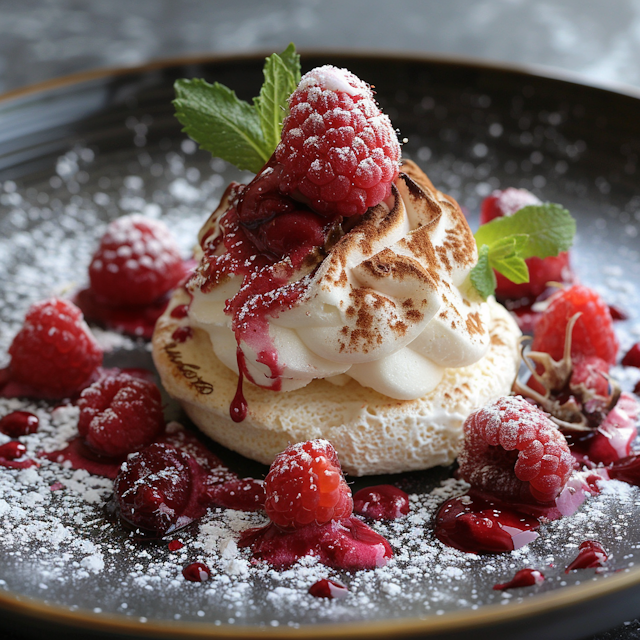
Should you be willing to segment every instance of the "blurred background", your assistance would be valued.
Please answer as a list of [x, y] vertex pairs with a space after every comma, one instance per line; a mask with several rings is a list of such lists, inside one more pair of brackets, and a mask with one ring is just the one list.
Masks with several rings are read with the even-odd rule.
[[582, 73], [595, 82], [620, 82], [640, 86], [640, 0], [367, 0], [173, 0], [0, 0], [0, 93], [72, 72], [105, 66], [141, 64], [152, 59], [209, 52], [225, 53], [280, 50], [291, 40], [299, 48], [383, 51], [474, 57], [517, 64], [539, 64]]

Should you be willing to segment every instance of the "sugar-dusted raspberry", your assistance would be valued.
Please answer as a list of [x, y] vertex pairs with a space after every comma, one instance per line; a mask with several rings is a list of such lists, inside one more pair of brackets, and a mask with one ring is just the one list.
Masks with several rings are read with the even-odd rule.
[[[563, 252], [558, 255], [544, 258], [533, 257], [526, 260], [529, 273], [529, 282], [518, 284], [512, 282], [496, 271], [496, 296], [501, 300], [515, 300], [523, 298], [535, 299], [547, 289], [549, 282], [570, 282], [572, 278], [568, 252]], [[508, 188], [502, 191], [496, 190], [484, 200], [481, 207], [480, 224], [484, 224], [496, 218], [512, 215], [524, 207], [531, 205], [538, 205], [542, 202], [533, 194], [525, 189]]]
[[596, 395], [602, 397], [608, 397], [610, 394], [610, 384], [607, 375], [609, 368], [609, 363], [596, 356], [578, 356], [572, 359], [572, 370], [569, 385], [571, 392], [581, 398], [587, 398]]
[[56, 298], [52, 298], [32, 305], [28, 311], [22, 328], [14, 338], [9, 350], [11, 358], [10, 366], [10, 376], [14, 381], [31, 387], [44, 397], [60, 398], [74, 394], [87, 384], [102, 362], [102, 351], [84, 321], [81, 311], [70, 301]]
[[582, 285], [576, 285], [555, 294], [550, 299], [549, 305], [536, 324], [531, 350], [549, 353], [553, 359], [560, 360], [563, 356], [566, 328], [569, 321], [577, 312], [581, 313], [573, 329], [571, 348], [571, 356], [595, 356], [609, 364], [615, 364], [618, 347], [618, 342], [614, 332], [612, 319], [608, 307], [595, 291]]
[[184, 515], [188, 508], [191, 495], [193, 490], [192, 467], [195, 463], [190, 455], [170, 445], [154, 443], [131, 458], [124, 464], [114, 484], [114, 492], [122, 519], [145, 532], [161, 536], [191, 522], [194, 518], [185, 518]]
[[283, 168], [279, 189], [284, 193], [299, 196], [306, 200], [314, 211], [326, 215], [350, 216], [364, 213], [368, 207], [375, 206], [390, 195], [392, 182], [397, 177], [400, 149], [395, 132], [387, 116], [381, 113], [373, 98], [373, 92], [369, 86], [347, 70], [327, 65], [314, 69], [305, 75], [290, 99], [290, 113], [284, 120], [281, 141], [275, 151], [276, 158]]
[[77, 404], [80, 409], [78, 430], [88, 446], [99, 454], [112, 457], [119, 457], [138, 450], [151, 443], [164, 430], [164, 420], [160, 393], [155, 383], [121, 372], [114, 375], [106, 375], [82, 392]]
[[503, 397], [471, 414], [464, 424], [464, 447], [458, 459], [461, 476], [477, 488], [507, 500], [549, 502], [557, 497], [567, 482], [573, 468], [573, 459], [565, 438], [544, 413], [520, 397]]
[[519, 189], [511, 187], [504, 190], [496, 190], [481, 203], [480, 224], [485, 224], [498, 217], [509, 216], [515, 213], [526, 206], [533, 205], [538, 205], [542, 203], [534, 194], [525, 189]]
[[640, 342], [634, 344], [625, 355], [620, 363], [624, 366], [630, 366], [640, 368]]
[[150, 304], [165, 295], [179, 283], [185, 273], [178, 246], [165, 224], [157, 220], [149, 219], [137, 213], [119, 218], [109, 224], [89, 267], [89, 275], [92, 290], [97, 297], [112, 305], [139, 305]]
[[291, 445], [276, 457], [265, 480], [266, 499], [265, 508], [269, 517], [276, 525], [285, 530], [293, 530], [312, 523], [322, 525], [334, 520], [345, 518], [352, 514], [353, 506], [351, 491], [344, 479], [335, 449], [327, 440], [313, 440]]

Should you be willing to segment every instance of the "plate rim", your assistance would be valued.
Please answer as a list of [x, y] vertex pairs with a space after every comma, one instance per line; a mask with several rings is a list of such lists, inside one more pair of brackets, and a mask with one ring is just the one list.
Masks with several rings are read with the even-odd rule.
[[[506, 607], [500, 604], [485, 605], [475, 610], [469, 609], [447, 612], [441, 615], [353, 622], [301, 624], [297, 627], [281, 626], [276, 627], [169, 620], [143, 622], [118, 613], [95, 613], [87, 609], [73, 609], [28, 596], [0, 590], [0, 609], [41, 622], [54, 622], [78, 629], [105, 632], [128, 633], [139, 637], [180, 638], [198, 639], [214, 637], [232, 640], [252, 640], [258, 637], [273, 639], [380, 638], [413, 636], [419, 634], [460, 633], [497, 624], [511, 623], [609, 596], [640, 584], [640, 566], [597, 580], [565, 587], [530, 597]], [[640, 100], [640, 87], [616, 82], [595, 81], [581, 73], [535, 64], [513, 64], [472, 57], [377, 50], [334, 50], [309, 48], [299, 50], [300, 56], [331, 56], [357, 60], [381, 60], [404, 63], [448, 65], [492, 72], [507, 72], [526, 77], [563, 82]], [[14, 89], [0, 95], [0, 110], [11, 102], [93, 82], [189, 65], [261, 61], [272, 51], [255, 51], [244, 53], [205, 53], [154, 59], [141, 65], [101, 67], [65, 75]]]
[[[456, 55], [430, 53], [387, 51], [383, 49], [373, 50], [336, 50], [317, 48], [303, 48], [298, 51], [301, 57], [334, 56], [357, 60], [378, 59], [403, 63], [412, 62], [468, 67], [472, 69], [505, 72], [568, 83], [638, 99], [640, 99], [640, 87], [626, 83], [592, 78], [584, 73], [541, 64], [527, 63], [509, 63], [485, 58]], [[145, 73], [166, 68], [202, 64], [221, 63], [262, 60], [273, 52], [267, 49], [248, 52], [212, 53], [203, 52], [180, 56], [160, 57], [138, 65], [126, 65], [102, 66], [92, 69], [66, 74], [13, 89], [0, 93], [0, 103], [4, 103], [33, 95], [106, 78]]]

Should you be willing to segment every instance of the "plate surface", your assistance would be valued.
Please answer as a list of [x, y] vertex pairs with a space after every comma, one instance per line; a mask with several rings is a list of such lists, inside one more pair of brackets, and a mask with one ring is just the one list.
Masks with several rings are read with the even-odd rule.
[[[354, 487], [391, 481], [414, 493], [412, 521], [376, 526], [395, 546], [396, 558], [388, 570], [347, 576], [312, 565], [279, 574], [250, 566], [224, 536], [247, 525], [231, 514], [211, 514], [199, 532], [185, 532], [186, 550], [170, 558], [165, 543], [140, 545], [104, 520], [99, 500], [70, 516], [43, 490], [57, 478], [72, 484], [73, 473], [52, 468], [42, 471], [42, 504], [36, 502], [17, 535], [4, 518], [0, 523], [0, 605], [8, 610], [7, 621], [35, 635], [53, 622], [85, 637], [103, 633], [165, 637], [358, 637], [419, 636], [578, 637], [610, 627], [638, 611], [640, 542], [640, 490], [616, 487], [584, 506], [578, 516], [543, 527], [541, 538], [522, 551], [502, 557], [476, 557], [450, 551], [432, 539], [430, 519], [439, 499], [456, 488], [446, 485], [439, 497], [429, 493], [449, 476], [450, 469], [358, 480]], [[171, 108], [173, 80], [190, 75], [220, 81], [249, 101], [261, 86], [261, 59], [183, 61], [139, 69], [90, 74], [0, 101], [0, 288], [0, 353], [2, 358], [30, 303], [86, 279], [86, 266], [107, 220], [136, 210], [166, 220], [187, 254], [204, 219], [215, 206], [228, 180], [246, 178], [185, 140]], [[574, 266], [582, 282], [598, 288], [609, 302], [625, 309], [631, 318], [619, 325], [623, 351], [635, 340], [640, 309], [636, 282], [640, 282], [638, 157], [640, 153], [640, 98], [517, 71], [450, 61], [326, 55], [302, 57], [305, 69], [328, 63], [345, 66], [376, 87], [378, 100], [407, 141], [403, 153], [419, 163], [437, 187], [459, 199], [475, 228], [480, 201], [494, 189], [515, 186], [530, 189], [543, 199], [564, 204], [579, 221]], [[564, 569], [586, 537], [599, 539], [613, 556], [608, 569], [597, 576], [592, 570], [565, 575]], [[112, 346], [106, 364], [152, 366], [146, 345], [103, 334], [101, 339]], [[350, 585], [351, 595], [343, 602], [312, 600], [305, 590], [320, 575], [336, 576]], [[503, 594], [491, 588], [525, 566], [542, 569], [547, 579], [540, 587]], [[179, 567], [201, 557], [216, 563], [216, 579], [208, 585], [187, 584], [179, 577]], [[238, 471], [262, 478], [266, 469], [223, 450], [222, 455]], [[24, 506], [33, 487], [10, 495], [0, 487], [0, 499]], [[632, 374], [620, 371], [625, 387], [633, 386]], [[96, 485], [99, 497], [108, 494], [109, 484]], [[178, 407], [169, 407], [170, 417], [182, 419]], [[68, 534], [51, 534], [60, 525]]]

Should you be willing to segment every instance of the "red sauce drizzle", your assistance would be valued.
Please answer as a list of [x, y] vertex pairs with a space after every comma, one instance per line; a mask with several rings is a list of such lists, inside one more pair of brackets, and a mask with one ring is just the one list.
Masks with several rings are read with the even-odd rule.
[[408, 494], [400, 489], [392, 485], [385, 484], [364, 488], [356, 492], [353, 497], [354, 505], [354, 512], [359, 515], [376, 520], [393, 520], [399, 518], [408, 514], [410, 509], [409, 498]]
[[[242, 284], [238, 292], [227, 301], [224, 312], [232, 318], [232, 327], [238, 345], [245, 344], [255, 355], [256, 363], [267, 366], [269, 383], [259, 382], [260, 386], [276, 391], [281, 389], [283, 366], [278, 360], [278, 353], [269, 333], [269, 319], [294, 306], [306, 290], [306, 280], [291, 282], [297, 270], [313, 248], [324, 243], [325, 230], [332, 220], [317, 216], [300, 203], [278, 193], [278, 166], [271, 160], [262, 172], [246, 187], [232, 185], [228, 191], [232, 205], [220, 219], [218, 235], [207, 233], [201, 243], [205, 256], [198, 270], [198, 280], [204, 279], [206, 283], [199, 285], [205, 294], [230, 275], [242, 276]], [[247, 407], [242, 388], [244, 379], [257, 384], [246, 364], [244, 355], [239, 346], [237, 359], [239, 374], [238, 388], [230, 409], [231, 419], [240, 423], [246, 417]], [[218, 247], [222, 241], [225, 251], [221, 254]]]
[[177, 343], [184, 343], [189, 339], [193, 337], [193, 331], [191, 327], [187, 326], [180, 326], [173, 331], [172, 335], [172, 339]]
[[11, 441], [0, 446], [0, 467], [23, 469], [33, 466], [39, 466], [37, 461], [29, 458], [22, 460], [21, 459], [26, 453], [26, 446], [17, 441]]
[[241, 422], [246, 418], [248, 407], [246, 400], [243, 393], [244, 368], [244, 361], [242, 352], [238, 346], [237, 352], [237, 356], [239, 373], [236, 392], [230, 406], [230, 416], [233, 421], [237, 423]]
[[346, 598], [349, 592], [347, 587], [337, 581], [323, 578], [312, 585], [309, 589], [309, 594], [315, 597], [330, 599], [341, 599]]
[[468, 494], [448, 500], [441, 505], [436, 515], [435, 533], [438, 539], [448, 546], [470, 553], [501, 553], [513, 551], [536, 539], [538, 535], [536, 531], [540, 525], [538, 518], [544, 516], [551, 520], [559, 516], [553, 507], [542, 507], [534, 505], [509, 505], [499, 500], [472, 490]]
[[0, 419], [0, 431], [11, 438], [15, 438], [34, 433], [39, 429], [39, 420], [37, 416], [29, 412], [23, 411], [13, 411]]
[[185, 579], [192, 582], [203, 582], [208, 580], [211, 575], [210, 569], [203, 563], [195, 562], [183, 568], [182, 573]]
[[610, 478], [625, 482], [631, 485], [640, 486], [640, 455], [634, 454], [613, 462], [607, 469], [608, 474]]
[[499, 584], [495, 584], [493, 587], [494, 590], [502, 590], [532, 586], [540, 584], [545, 580], [544, 575], [539, 571], [534, 569], [526, 568], [517, 572], [511, 580], [507, 582]]
[[181, 304], [173, 308], [170, 313], [170, 316], [174, 318], [179, 319], [185, 318], [188, 314], [189, 306], [186, 304]]
[[585, 540], [580, 545], [578, 555], [568, 566], [565, 570], [565, 574], [578, 569], [594, 568], [602, 566], [608, 559], [608, 554], [599, 542], [592, 540]]
[[251, 547], [254, 559], [267, 561], [274, 568], [283, 569], [289, 567], [302, 557], [312, 555], [327, 566], [348, 571], [362, 570], [385, 566], [393, 553], [388, 541], [356, 517], [351, 516], [345, 519], [331, 521], [322, 525], [310, 524], [296, 530], [285, 532], [272, 523], [265, 526], [248, 530], [242, 533], [238, 544], [240, 548]]

